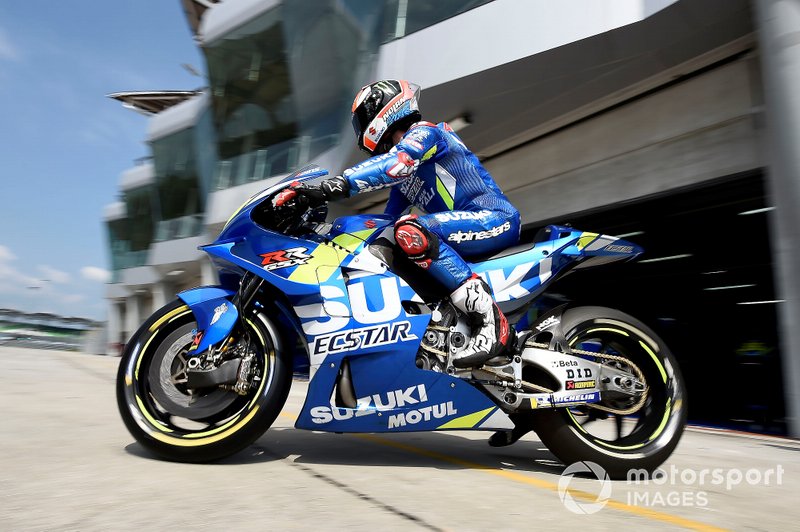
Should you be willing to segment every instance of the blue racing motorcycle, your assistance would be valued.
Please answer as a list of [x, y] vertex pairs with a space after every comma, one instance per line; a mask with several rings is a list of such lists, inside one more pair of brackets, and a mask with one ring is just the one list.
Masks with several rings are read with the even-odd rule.
[[129, 431], [146, 449], [171, 460], [198, 462], [216, 460], [246, 448], [272, 424], [288, 397], [295, 357], [307, 360], [310, 380], [305, 404], [296, 422], [296, 428], [341, 432], [393, 432], [447, 430], [510, 430], [515, 426], [533, 430], [563, 463], [588, 460], [598, 463], [613, 477], [624, 477], [630, 468], [654, 470], [673, 452], [686, 421], [686, 394], [680, 371], [666, 346], [649, 327], [620, 311], [599, 307], [559, 306], [533, 318], [532, 304], [556, 278], [587, 267], [637, 257], [643, 249], [619, 238], [550, 225], [533, 241], [476, 262], [471, 267], [490, 285], [495, 299], [516, 330], [515, 346], [478, 367], [460, 368], [452, 362], [471, 339], [469, 320], [451, 305], [445, 293], [396, 250], [392, 239], [393, 219], [383, 215], [357, 215], [326, 222], [327, 206], [298, 205], [276, 211], [271, 199], [292, 182], [322, 178], [328, 172], [310, 165], [248, 200], [229, 220], [215, 242], [204, 247], [219, 272], [220, 286], [189, 289], [151, 316], [127, 342], [116, 381], [118, 408]]

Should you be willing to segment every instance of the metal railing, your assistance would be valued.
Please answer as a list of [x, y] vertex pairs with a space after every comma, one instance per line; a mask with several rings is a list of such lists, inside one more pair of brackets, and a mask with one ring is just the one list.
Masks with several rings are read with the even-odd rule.
[[192, 237], [201, 234], [203, 227], [203, 214], [192, 214], [168, 220], [159, 221], [156, 227], [155, 242], [160, 242], [177, 239]]
[[218, 162], [213, 181], [213, 190], [220, 190], [292, 172], [302, 165], [307, 163], [309, 159], [335, 145], [339, 139], [339, 135], [333, 134], [315, 138], [304, 136], [261, 149], [246, 153]]

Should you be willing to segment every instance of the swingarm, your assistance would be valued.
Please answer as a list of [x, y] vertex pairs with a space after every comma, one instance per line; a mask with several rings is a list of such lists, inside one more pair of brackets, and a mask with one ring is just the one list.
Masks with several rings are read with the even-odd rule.
[[[524, 343], [521, 352], [512, 357], [510, 362], [499, 365], [487, 365], [472, 371], [472, 375], [506, 413], [524, 410], [565, 407], [584, 405], [614, 413], [625, 414], [633, 413], [641, 407], [647, 392], [645, 381], [640, 369], [627, 360], [617, 356], [578, 350], [567, 353], [558, 352], [546, 348], [546, 344]], [[549, 386], [526, 381], [523, 377], [523, 369], [533, 368], [524, 374], [542, 376]], [[617, 405], [621, 400], [631, 404], [625, 409], [607, 407], [597, 403], [613, 400]]]

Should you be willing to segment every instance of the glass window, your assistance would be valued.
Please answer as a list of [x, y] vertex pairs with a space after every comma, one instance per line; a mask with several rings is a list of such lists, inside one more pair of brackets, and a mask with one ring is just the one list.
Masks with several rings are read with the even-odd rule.
[[[145, 246], [144, 241], [149, 240], [140, 229], [142, 225], [149, 225], [145, 220], [129, 217], [106, 222], [107, 236], [109, 240], [111, 256], [111, 264], [114, 275], [111, 282], [119, 282], [119, 276], [115, 273], [122, 269], [145, 265], [148, 257], [149, 243]], [[133, 238], [138, 239], [134, 244]]]
[[155, 233], [154, 241], [162, 241], [199, 235], [199, 227], [195, 222], [202, 214], [205, 195], [202, 190], [202, 181], [199, 175], [195, 130], [200, 126], [196, 126], [153, 141], [152, 146], [154, 166], [156, 177], [155, 192], [157, 197], [158, 215], [159, 221]]
[[209, 106], [201, 113], [196, 124], [192, 129], [193, 135], [193, 142], [194, 152], [196, 156], [196, 167], [201, 193], [201, 197], [205, 198], [209, 193], [213, 175], [218, 159], [216, 133], [214, 125], [213, 109]]
[[156, 217], [156, 211], [154, 207], [154, 190], [152, 185], [127, 190], [124, 195], [128, 219], [132, 222], [128, 224], [127, 233], [130, 244], [130, 251], [142, 251], [146, 252], [153, 241]]
[[191, 128], [157, 140], [152, 143], [160, 219], [165, 220], [175, 219], [184, 216], [200, 213], [202, 209], [202, 200], [194, 152], [193, 132]]
[[291, 83], [283, 31], [280, 19], [282, 8], [278, 7], [247, 23], [224, 38], [205, 49], [208, 64], [214, 112], [214, 120], [219, 136], [218, 141], [220, 157], [225, 159], [295, 137], [298, 129], [292, 99]]
[[128, 224], [129, 222], [127, 218], [124, 218], [106, 222], [107, 233], [109, 241], [111, 253], [111, 260], [112, 270], [119, 270], [124, 268], [126, 263], [126, 256], [130, 249], [130, 238], [128, 230]]
[[291, 171], [337, 143], [338, 136], [349, 121], [350, 106], [356, 90], [363, 85], [377, 52], [385, 3], [366, 0], [321, 1], [314, 11], [303, 3], [286, 2], [248, 22], [205, 48], [210, 80], [219, 158], [214, 186], [222, 188]]

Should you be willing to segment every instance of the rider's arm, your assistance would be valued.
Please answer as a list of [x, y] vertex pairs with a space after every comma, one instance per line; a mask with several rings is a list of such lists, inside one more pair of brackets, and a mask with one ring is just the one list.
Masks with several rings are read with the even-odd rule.
[[413, 174], [419, 165], [434, 160], [443, 155], [447, 148], [447, 144], [440, 131], [434, 124], [422, 123], [408, 131], [400, 142], [387, 153], [369, 159], [343, 172], [343, 176], [349, 183], [349, 192], [351, 196], [360, 193], [392, 186], [401, 182]]

